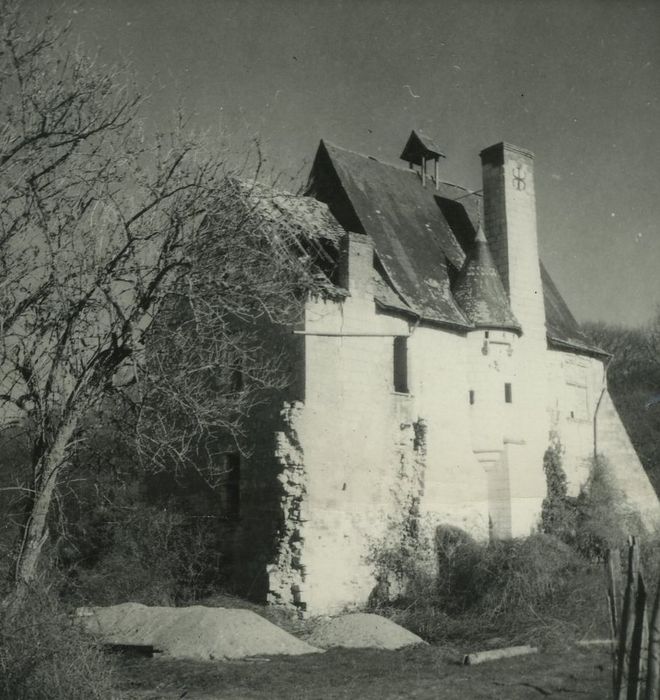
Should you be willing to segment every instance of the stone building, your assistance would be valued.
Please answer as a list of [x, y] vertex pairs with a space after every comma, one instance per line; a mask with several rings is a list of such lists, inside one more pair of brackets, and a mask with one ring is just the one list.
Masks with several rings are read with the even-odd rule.
[[278, 604], [295, 604], [316, 614], [366, 602], [376, 582], [368, 551], [413, 509], [426, 528], [442, 523], [458, 527], [480, 539], [525, 536], [537, 530], [546, 487], [542, 458], [554, 433], [561, 441], [570, 493], [576, 495], [589, 477], [591, 459], [596, 452], [607, 456], [611, 478], [625, 497], [616, 507], [635, 510], [650, 530], [660, 525], [660, 506], [606, 389], [607, 355], [585, 336], [538, 257], [533, 153], [503, 142], [482, 150], [483, 191], [476, 194], [444, 181], [441, 151], [422, 133], [413, 131], [403, 151], [401, 168], [321, 142], [313, 164], [306, 199], [284, 213], [299, 218], [303, 229], [315, 220], [317, 239], [325, 237], [340, 250], [330, 275], [337, 294], [307, 301], [304, 318], [296, 328], [273, 330], [272, 343], [291, 360], [291, 391], [275, 399], [255, 417], [253, 453], [234, 469], [241, 506], [234, 536], [236, 580], [243, 593]]

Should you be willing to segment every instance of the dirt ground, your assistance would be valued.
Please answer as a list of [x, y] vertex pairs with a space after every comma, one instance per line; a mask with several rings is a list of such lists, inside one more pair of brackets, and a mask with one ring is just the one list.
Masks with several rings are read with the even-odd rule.
[[470, 667], [459, 665], [459, 654], [442, 648], [428, 646], [409, 648], [397, 651], [336, 649], [320, 654], [292, 657], [276, 657], [227, 662], [197, 662], [144, 658], [119, 658], [118, 698], [122, 700], [274, 700], [325, 700], [329, 699], [382, 700], [392, 698], [447, 700], [472, 700], [491, 699], [512, 700], [552, 698], [604, 700], [610, 696], [610, 658], [606, 649], [572, 649], [492, 662]]

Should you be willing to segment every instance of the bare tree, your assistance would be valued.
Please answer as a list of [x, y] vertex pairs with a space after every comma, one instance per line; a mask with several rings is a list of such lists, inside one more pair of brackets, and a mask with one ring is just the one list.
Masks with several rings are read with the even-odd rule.
[[[182, 125], [148, 143], [139, 129], [140, 100], [121, 71], [98, 68], [83, 57], [63, 50], [64, 34], [47, 21], [41, 31], [26, 30], [12, 1], [0, 0], [0, 298], [0, 408], [4, 423], [19, 419], [29, 430], [32, 470], [25, 485], [26, 511], [16, 555], [12, 604], [22, 600], [38, 575], [52, 503], [62, 476], [83, 435], [84, 418], [109, 392], [142, 375], [133, 399], [171, 400], [201, 430], [234, 427], [251, 394], [246, 385], [236, 391], [233, 417], [227, 418], [226, 405], [203, 400], [202, 388], [222, 384], [222, 368], [236, 368], [237, 357], [242, 354], [241, 369], [263, 385], [277, 383], [276, 365], [257, 361], [258, 347], [228, 323], [228, 317], [246, 322], [258, 317], [288, 316], [313, 283], [309, 254], [296, 247], [297, 231], [261, 225], [253, 189], [242, 184], [184, 133]], [[154, 460], [164, 452], [185, 457], [189, 448], [171, 449], [173, 431], [152, 412], [148, 422]], [[154, 338], [171, 345], [172, 350], [144, 353], [145, 334]], [[136, 363], [147, 356], [146, 371], [139, 375]], [[163, 321], [153, 325], [164, 303]]]
[[[149, 331], [136, 394], [138, 448], [148, 469], [195, 469], [213, 486], [225, 475], [224, 453], [249, 450], [246, 420], [255, 407], [289, 385], [290, 326], [301, 320], [304, 300], [311, 294], [337, 294], [323, 270], [336, 261], [340, 232], [320, 203], [233, 178], [226, 179], [216, 204], [188, 248], [189, 270], [167, 294], [159, 314]], [[301, 221], [305, 221], [305, 231], [300, 230]]]

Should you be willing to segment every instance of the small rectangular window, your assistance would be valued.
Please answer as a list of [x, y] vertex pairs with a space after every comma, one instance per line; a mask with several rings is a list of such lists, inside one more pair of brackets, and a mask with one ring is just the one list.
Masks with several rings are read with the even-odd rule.
[[231, 370], [230, 380], [231, 390], [234, 394], [242, 391], [244, 387], [243, 374], [241, 367], [236, 367]]
[[504, 387], [505, 391], [505, 402], [508, 403], [512, 403], [512, 387], [511, 383], [505, 383]]
[[469, 390], [469, 401], [470, 405], [474, 405], [475, 401], [475, 391], [473, 390]]
[[393, 379], [394, 391], [400, 393], [408, 393], [409, 389], [408, 384], [408, 369], [407, 346], [407, 337], [403, 336], [398, 336], [394, 338], [393, 347]]
[[223, 476], [223, 505], [225, 517], [231, 520], [236, 520], [240, 515], [240, 455], [235, 453], [225, 455], [225, 472]]

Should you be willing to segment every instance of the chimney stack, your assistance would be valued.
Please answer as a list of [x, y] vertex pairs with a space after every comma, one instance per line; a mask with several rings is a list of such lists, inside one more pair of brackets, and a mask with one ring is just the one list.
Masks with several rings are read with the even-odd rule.
[[483, 186], [484, 224], [491, 251], [510, 302], [511, 309], [521, 325], [525, 341], [539, 343], [544, 349], [546, 345], [545, 312], [539, 261], [534, 179], [534, 157], [531, 152], [507, 143], [501, 142], [481, 151]]

